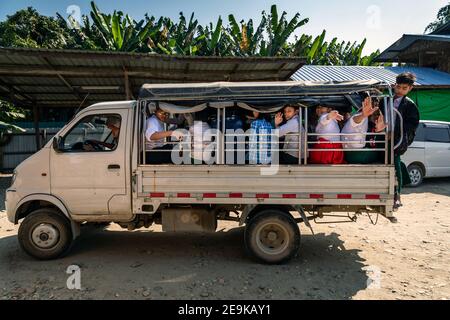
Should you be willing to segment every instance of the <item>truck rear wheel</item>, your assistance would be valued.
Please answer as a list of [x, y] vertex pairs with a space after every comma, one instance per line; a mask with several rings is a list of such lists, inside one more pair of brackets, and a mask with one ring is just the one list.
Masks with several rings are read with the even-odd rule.
[[48, 208], [36, 210], [26, 217], [19, 227], [18, 236], [19, 243], [21, 247], [26, 253], [35, 258], [41, 260], [49, 260], [57, 258], [61, 256], [68, 251], [72, 242], [72, 233], [69, 221], [56, 210]]
[[258, 261], [269, 264], [281, 264], [286, 262], [296, 256], [300, 246], [300, 230], [294, 218], [288, 213], [278, 210], [264, 210], [257, 214], [248, 221], [245, 231], [245, 244], [248, 252]]

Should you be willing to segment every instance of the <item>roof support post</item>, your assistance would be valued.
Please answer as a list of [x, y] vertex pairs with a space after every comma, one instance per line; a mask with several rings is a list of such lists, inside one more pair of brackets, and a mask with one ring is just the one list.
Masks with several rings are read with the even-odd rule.
[[125, 96], [126, 100], [131, 100], [131, 93], [129, 79], [128, 70], [124, 67], [123, 66], [124, 76], [125, 92]]

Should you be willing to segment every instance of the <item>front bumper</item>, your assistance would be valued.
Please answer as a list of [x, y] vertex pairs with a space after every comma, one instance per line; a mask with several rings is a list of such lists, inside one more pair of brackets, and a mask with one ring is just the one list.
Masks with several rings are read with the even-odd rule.
[[17, 205], [20, 199], [20, 197], [18, 193], [17, 193], [15, 189], [7, 189], [6, 191], [6, 195], [5, 200], [6, 198], [5, 205], [8, 220], [12, 223], [16, 224], [16, 211]]

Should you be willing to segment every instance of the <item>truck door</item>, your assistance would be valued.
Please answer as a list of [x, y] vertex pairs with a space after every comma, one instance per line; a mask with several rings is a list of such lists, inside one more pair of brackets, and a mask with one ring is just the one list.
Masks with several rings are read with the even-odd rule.
[[60, 138], [58, 150], [52, 149], [50, 158], [51, 178], [51, 193], [63, 201], [71, 214], [82, 215], [92, 215], [125, 214], [131, 211], [130, 192], [127, 186], [127, 164], [126, 157], [128, 109], [117, 109], [115, 110], [98, 110], [87, 113], [70, 129]]

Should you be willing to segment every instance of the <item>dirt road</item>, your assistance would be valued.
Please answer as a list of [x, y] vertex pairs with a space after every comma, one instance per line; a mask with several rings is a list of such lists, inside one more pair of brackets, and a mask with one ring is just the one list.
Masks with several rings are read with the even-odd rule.
[[[450, 179], [428, 180], [420, 189], [407, 189], [403, 200], [405, 205], [398, 213], [398, 224], [393, 224], [381, 217], [374, 227], [367, 218], [361, 218], [357, 223], [322, 225], [314, 225], [315, 235], [302, 225], [302, 242], [300, 256], [285, 266], [268, 266], [256, 264], [247, 258], [243, 246], [243, 228], [231, 229], [235, 224], [225, 222], [219, 225], [220, 232], [212, 235], [178, 234], [161, 234], [159, 225], [148, 230], [131, 232], [123, 231], [114, 224], [106, 230], [90, 227], [85, 228], [68, 256], [60, 260], [43, 262], [33, 260], [20, 250], [17, 240], [17, 227], [8, 223], [4, 209], [4, 190], [9, 183], [9, 178], [1, 177], [0, 185], [0, 299], [362, 299], [450, 299]], [[65, 272], [70, 265], [78, 265], [81, 269], [81, 290], [68, 290], [66, 284], [69, 275]]]

